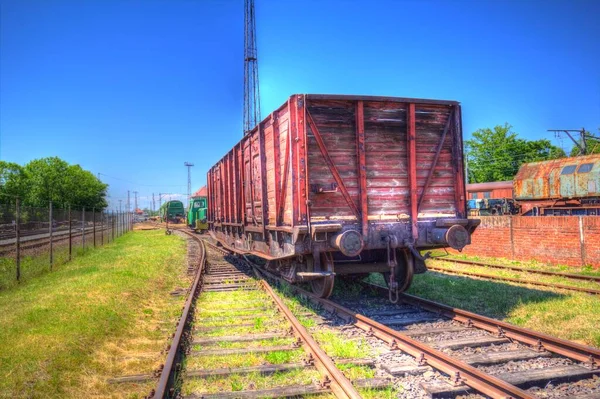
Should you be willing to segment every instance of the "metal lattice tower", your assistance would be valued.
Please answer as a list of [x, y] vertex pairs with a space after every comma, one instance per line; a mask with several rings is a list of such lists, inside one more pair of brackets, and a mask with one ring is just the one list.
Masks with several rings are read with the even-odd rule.
[[255, 13], [254, 0], [245, 0], [245, 16], [244, 20], [245, 26], [244, 70], [244, 109], [243, 122], [244, 134], [249, 133], [260, 120], [260, 103], [259, 84], [257, 55], [256, 36]]
[[137, 191], [133, 191], [134, 197], [134, 212], [136, 212], [138, 208], [138, 203], [137, 196], [138, 192]]
[[191, 167], [195, 166], [194, 165], [194, 164], [188, 162], [184, 162], [184, 167], [185, 165], [188, 169], [188, 174], [187, 189], [187, 193], [188, 201], [190, 200], [191, 196]]

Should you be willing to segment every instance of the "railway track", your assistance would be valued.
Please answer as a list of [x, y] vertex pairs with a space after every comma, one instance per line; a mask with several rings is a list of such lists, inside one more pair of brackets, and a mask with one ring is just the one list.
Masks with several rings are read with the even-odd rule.
[[[378, 294], [376, 298], [364, 293], [355, 298], [333, 301], [316, 297], [312, 293], [291, 285], [293, 291], [366, 333], [387, 343], [392, 351], [401, 351], [412, 356], [412, 362], [388, 365], [387, 371], [394, 376], [424, 373], [429, 366], [445, 375], [447, 379], [424, 382], [422, 387], [430, 397], [452, 397], [459, 395], [479, 393], [491, 398], [600, 398], [600, 381], [597, 377], [600, 373], [600, 350], [510, 325], [506, 323], [409, 295], [403, 295], [401, 305], [392, 305], [387, 300], [388, 288], [361, 283]], [[274, 276], [263, 272], [268, 278], [283, 284], [288, 284]]]
[[[389, 386], [389, 382], [378, 379], [368, 379], [351, 381], [336, 367], [340, 364], [363, 363], [362, 359], [334, 361], [328, 357], [265, 280], [260, 280], [253, 277], [251, 268], [232, 257], [229, 253], [201, 241], [201, 262], [187, 299], [155, 391], [150, 395], [155, 398], [169, 398], [173, 397], [196, 398], [281, 397], [301, 396], [330, 393], [339, 398], [360, 398], [357, 388], [376, 388]], [[268, 361], [279, 357], [291, 360], [282, 363]], [[260, 377], [276, 373], [281, 377], [275, 379]], [[183, 231], [194, 239], [199, 240], [196, 235]]]
[[576, 280], [591, 281], [600, 283], [600, 276], [594, 276], [579, 274], [557, 272], [553, 272], [542, 270], [526, 268], [514, 266], [503, 265], [473, 261], [458, 259], [444, 259], [445, 262], [451, 262], [459, 264], [478, 266], [497, 269], [516, 271], [555, 277], [559, 277]]
[[[566, 398], [600, 399], [600, 350], [513, 326], [506, 323], [409, 295], [403, 295], [399, 306], [387, 302], [387, 288], [361, 282], [362, 289], [352, 295], [334, 296], [335, 301], [319, 298], [297, 286], [292, 286], [249, 261], [244, 261], [201, 241], [197, 235], [185, 232], [199, 242], [201, 257], [195, 275], [155, 390], [149, 396], [155, 398], [225, 398], [310, 396], [330, 393], [337, 397], [360, 397], [359, 390], [364, 387], [384, 388], [419, 382], [417, 397]], [[351, 329], [386, 348], [379, 359], [332, 359], [328, 357], [266, 281], [279, 283], [296, 296], [308, 299], [323, 317], [347, 332]], [[339, 369], [344, 364], [377, 364], [379, 377], [385, 372], [386, 377], [350, 381]], [[155, 380], [156, 375], [124, 377], [122, 381]], [[253, 277], [251, 268], [263, 277], [259, 280]], [[271, 361], [283, 355], [285, 360]]]
[[[40, 237], [32, 238], [31, 235], [26, 237], [25, 239], [21, 241], [20, 246], [21, 251], [24, 251], [42, 247], [49, 245], [50, 241], [49, 234], [47, 233]], [[57, 245], [69, 240], [68, 231], [61, 231], [53, 233], [53, 244], [57, 244]], [[14, 241], [9, 243], [0, 243], [0, 257], [15, 251], [15, 245]], [[85, 231], [86, 239], [88, 238], [93, 244], [93, 228], [87, 227]], [[83, 234], [79, 228], [78, 231], [72, 230], [71, 239], [79, 239]], [[96, 236], [103, 234], [107, 231], [111, 231], [110, 227], [102, 229], [98, 228], [96, 231]]]
[[[540, 281], [498, 276], [490, 274], [473, 272], [453, 269], [446, 267], [441, 267], [428, 262], [427, 266], [428, 270], [457, 275], [461, 275], [499, 281], [504, 281], [527, 285], [532, 285], [556, 289], [579, 292], [595, 295], [600, 295], [600, 289], [587, 288], [583, 287], [579, 287], [563, 284], [544, 282]], [[600, 283], [600, 277], [594, 276], [588, 276], [565, 273], [560, 273], [537, 270], [523, 268], [510, 266], [506, 266], [477, 262], [457, 260], [443, 260], [446, 262], [453, 262], [461, 264], [485, 267], [537, 274], [548, 276], [590, 281]]]

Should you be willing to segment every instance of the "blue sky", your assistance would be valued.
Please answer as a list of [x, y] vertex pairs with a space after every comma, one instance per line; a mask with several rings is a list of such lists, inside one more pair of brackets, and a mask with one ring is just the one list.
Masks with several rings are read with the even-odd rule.
[[[194, 190], [205, 183], [206, 170], [240, 139], [242, 132], [243, 74], [243, 0], [176, 0], [170, 1], [86, 0], [0, 0], [0, 159], [24, 164], [32, 159], [56, 155], [100, 175], [109, 184], [112, 206], [129, 191], [139, 190], [142, 206], [152, 193], [185, 193], [187, 180], [185, 161], [193, 162], [192, 177]], [[596, 134], [600, 125], [600, 2], [595, 0], [553, 1], [401, 1], [256, 0], [261, 107], [264, 117], [294, 93], [362, 94], [459, 100], [463, 106], [463, 126], [466, 139], [476, 129], [509, 122], [520, 136], [529, 139], [548, 138], [570, 150], [568, 139], [557, 140], [545, 129], [585, 127]]]

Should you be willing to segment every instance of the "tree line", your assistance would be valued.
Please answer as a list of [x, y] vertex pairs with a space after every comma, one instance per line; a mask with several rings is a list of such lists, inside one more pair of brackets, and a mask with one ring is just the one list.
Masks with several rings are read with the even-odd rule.
[[69, 206], [81, 208], [102, 210], [108, 206], [106, 198], [108, 185], [100, 181], [94, 174], [78, 165], [72, 165], [57, 157], [49, 157], [33, 160], [23, 166], [10, 162], [0, 161], [0, 203], [7, 203], [13, 201], [17, 196], [20, 200], [22, 205], [34, 207], [47, 207], [51, 200], [54, 208], [65, 208]]
[[[551, 144], [550, 140], [545, 139], [535, 140], [526, 140], [518, 137], [518, 133], [513, 132], [511, 124], [506, 123], [502, 125], [498, 125], [493, 128], [480, 129], [474, 132], [471, 139], [465, 142], [465, 155], [467, 159], [467, 170], [469, 183], [477, 183], [512, 180], [518, 171], [522, 164], [532, 162], [563, 158], [567, 156], [564, 150]], [[592, 137], [587, 140], [587, 154], [600, 154], [600, 139]], [[579, 155], [579, 147], [574, 145], [569, 156]]]

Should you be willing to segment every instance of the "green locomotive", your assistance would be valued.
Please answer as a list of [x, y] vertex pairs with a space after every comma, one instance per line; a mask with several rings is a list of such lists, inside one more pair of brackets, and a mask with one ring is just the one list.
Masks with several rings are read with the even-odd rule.
[[207, 215], [207, 197], [193, 197], [190, 202], [187, 218], [189, 227], [193, 229], [197, 232], [202, 232], [208, 230]]
[[165, 203], [160, 207], [159, 212], [162, 221], [168, 221], [172, 223], [178, 223], [182, 222], [185, 218], [185, 211], [184, 206], [182, 202], [177, 200], [172, 200]]

